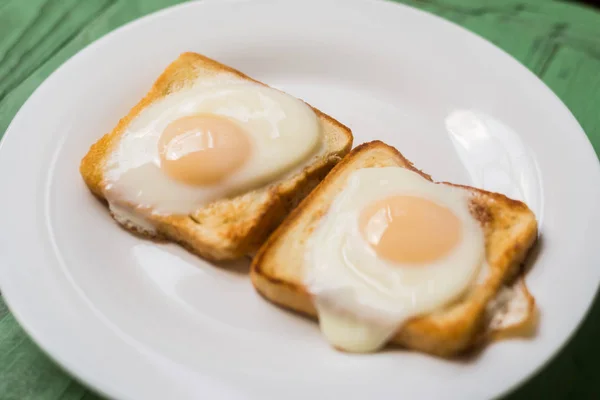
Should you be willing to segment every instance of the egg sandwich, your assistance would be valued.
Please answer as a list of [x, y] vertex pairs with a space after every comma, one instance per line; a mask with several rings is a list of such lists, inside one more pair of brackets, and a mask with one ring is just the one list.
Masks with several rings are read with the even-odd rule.
[[349, 153], [276, 230], [257, 254], [251, 265], [251, 278], [254, 286], [265, 298], [279, 305], [316, 318], [325, 337], [335, 348], [350, 352], [373, 352], [389, 343], [443, 357], [451, 357], [474, 348], [488, 340], [512, 333], [523, 333], [535, 325], [535, 303], [523, 280], [521, 266], [537, 237], [536, 217], [525, 204], [502, 195], [464, 186], [433, 182], [430, 176], [418, 170], [395, 149], [379, 141], [362, 144]]
[[108, 133], [92, 146], [80, 165], [81, 175], [92, 193], [107, 204], [114, 219], [127, 229], [148, 237], [166, 239], [180, 244], [201, 256], [213, 260], [235, 259], [254, 252], [283, 219], [350, 150], [353, 138], [349, 128], [300, 100], [252, 79], [238, 71], [199, 54], [185, 52], [164, 71], [144, 98]]

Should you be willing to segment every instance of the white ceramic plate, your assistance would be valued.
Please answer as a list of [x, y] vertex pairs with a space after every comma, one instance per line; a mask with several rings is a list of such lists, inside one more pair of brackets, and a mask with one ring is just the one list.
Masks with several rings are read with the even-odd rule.
[[[520, 64], [479, 37], [431, 15], [392, 3], [352, 0], [304, 2], [256, 1], [210, 1], [173, 7], [118, 29], [79, 53], [44, 82], [14, 119], [0, 150], [0, 222], [0, 274], [2, 291], [16, 317], [32, 337], [66, 369], [100, 392], [121, 399], [276, 398], [487, 398], [504, 393], [544, 364], [565, 342], [585, 315], [599, 284], [600, 170], [597, 158], [579, 125], [555, 95]], [[378, 138], [398, 147], [406, 156], [437, 179], [477, 185], [526, 200], [541, 221], [542, 242], [527, 279], [541, 311], [541, 325], [535, 340], [495, 343], [471, 362], [449, 362], [418, 354], [392, 350], [367, 356], [341, 354], [330, 349], [321, 337], [316, 324], [270, 305], [254, 293], [243, 267], [231, 270], [215, 267], [173, 245], [161, 245], [138, 239], [117, 227], [101, 204], [88, 193], [78, 172], [78, 163], [90, 145], [109, 129], [142, 97], [163, 68], [183, 51], [198, 51], [231, 65], [256, 78], [306, 100], [352, 127], [357, 143]]]

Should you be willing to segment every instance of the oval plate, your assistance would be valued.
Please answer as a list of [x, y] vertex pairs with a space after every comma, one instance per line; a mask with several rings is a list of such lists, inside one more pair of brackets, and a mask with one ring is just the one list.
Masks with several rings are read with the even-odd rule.
[[[120, 399], [269, 398], [391, 398], [488, 398], [505, 393], [549, 360], [574, 331], [590, 305], [599, 283], [600, 173], [599, 163], [584, 133], [568, 110], [546, 86], [516, 61], [482, 39], [450, 23], [411, 8], [386, 2], [343, 0], [283, 2], [260, 0], [256, 1], [212, 1], [185, 4], [159, 12], [118, 29], [74, 56], [39, 87], [13, 120], [0, 151], [1, 220], [5, 228], [0, 233], [0, 274], [3, 294], [19, 322], [43, 349], [75, 376], [106, 395]], [[541, 221], [541, 239], [527, 280], [541, 310], [541, 323], [535, 339], [496, 342], [471, 361], [453, 362], [397, 350], [366, 356], [342, 354], [331, 350], [321, 337], [316, 324], [268, 304], [255, 293], [241, 264], [220, 269], [174, 246], [141, 240], [118, 228], [101, 204], [90, 195], [78, 173], [78, 163], [91, 144], [108, 131], [142, 97], [162, 70], [183, 51], [198, 51], [307, 101], [353, 128], [357, 143], [378, 138], [392, 144], [435, 179], [480, 186], [526, 200]]]

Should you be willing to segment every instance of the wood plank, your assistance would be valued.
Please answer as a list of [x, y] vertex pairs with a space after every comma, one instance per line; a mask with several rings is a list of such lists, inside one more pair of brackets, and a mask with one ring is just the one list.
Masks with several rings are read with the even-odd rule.
[[585, 130], [593, 145], [597, 154], [600, 154], [600, 45], [595, 49], [599, 52], [591, 52], [586, 49], [562, 45], [555, 54], [552, 62], [543, 73], [542, 77], [551, 89], [562, 99]]
[[0, 62], [5, 56], [5, 54], [9, 49], [18, 44], [20, 38], [38, 16], [44, 4], [48, 0], [28, 0], [28, 7], [23, 7], [23, 5], [16, 0], [11, 0], [1, 4], [0, 11], [0, 25], [2, 33], [0, 36]]
[[74, 380], [62, 371], [42, 352], [36, 346], [15, 321], [13, 316], [9, 314], [0, 321], [0, 341], [1, 345], [0, 360], [0, 393], [2, 400], [18, 400], [57, 399]]
[[82, 29], [108, 6], [112, 4], [112, 0], [100, 0], [89, 2], [81, 2], [77, 0], [50, 0], [43, 4], [36, 16], [18, 38], [17, 42], [4, 53], [0, 65], [0, 100], [13, 88], [45, 62], [76, 35]]

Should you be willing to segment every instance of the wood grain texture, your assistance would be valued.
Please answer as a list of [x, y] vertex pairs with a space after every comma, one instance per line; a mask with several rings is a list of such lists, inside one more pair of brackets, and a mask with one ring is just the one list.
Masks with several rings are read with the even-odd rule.
[[[600, 147], [600, 13], [588, 7], [550, 0], [401, 0], [405, 3], [448, 19], [488, 39], [512, 55], [542, 79], [567, 105], [584, 128], [598, 155]], [[19, 108], [40, 83], [66, 60], [88, 44], [124, 23], [153, 11], [184, 1], [174, 0], [0, 0], [0, 138]], [[0, 400], [74, 400], [99, 398], [63, 372], [38, 349], [17, 324], [0, 297]], [[596, 302], [586, 321], [566, 348], [539, 374], [507, 398], [513, 400], [536, 398], [560, 399], [569, 397], [586, 399], [600, 398], [600, 384], [596, 362], [600, 355], [600, 300]]]

